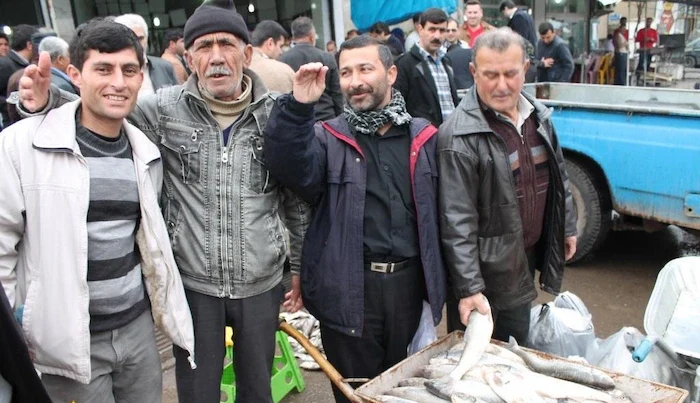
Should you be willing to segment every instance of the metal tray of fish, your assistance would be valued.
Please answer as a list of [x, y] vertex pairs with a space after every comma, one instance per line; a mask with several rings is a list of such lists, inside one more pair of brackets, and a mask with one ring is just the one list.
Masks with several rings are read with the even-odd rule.
[[[381, 403], [376, 397], [383, 394], [398, 385], [401, 380], [416, 376], [421, 368], [429, 364], [431, 358], [447, 351], [452, 347], [463, 340], [464, 333], [460, 331], [455, 331], [438, 340], [424, 349], [400, 362], [355, 390], [355, 395], [364, 402]], [[663, 403], [683, 402], [688, 392], [682, 389], [652, 382], [601, 369], [613, 378], [618, 389], [625, 393], [631, 402], [638, 403], [656, 402]], [[523, 349], [534, 353], [543, 359], [569, 361], [563, 358], [529, 349]], [[504, 346], [502, 342], [493, 339], [490, 343]]]

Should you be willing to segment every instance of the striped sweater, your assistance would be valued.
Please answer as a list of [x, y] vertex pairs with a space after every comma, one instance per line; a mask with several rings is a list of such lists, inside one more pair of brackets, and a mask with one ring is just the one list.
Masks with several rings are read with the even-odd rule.
[[90, 298], [89, 307], [91, 333], [114, 330], [128, 324], [147, 309], [149, 302], [145, 294], [140, 263], [140, 256], [135, 237], [140, 217], [140, 204], [131, 148], [127, 137], [123, 131], [117, 139], [108, 139], [90, 131], [78, 123], [76, 132], [76, 136], [80, 149], [88, 164], [90, 175], [90, 197], [87, 218], [88, 240], [88, 263], [87, 278]]

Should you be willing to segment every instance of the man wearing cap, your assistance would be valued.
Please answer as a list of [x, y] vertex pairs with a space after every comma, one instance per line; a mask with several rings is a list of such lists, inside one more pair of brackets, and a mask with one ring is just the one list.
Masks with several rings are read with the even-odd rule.
[[[193, 319], [195, 334], [196, 370], [191, 368], [184, 350], [174, 346], [178, 395], [180, 402], [214, 403], [220, 401], [220, 382], [225, 349], [225, 326], [232, 326], [235, 355], [237, 402], [272, 402], [270, 383], [280, 302], [291, 312], [300, 308], [301, 302], [298, 275], [293, 276], [292, 289], [285, 297], [281, 281], [286, 252], [285, 225], [290, 234], [292, 271], [298, 271], [302, 238], [309, 219], [310, 208], [270, 175], [264, 163], [262, 136], [274, 99], [256, 74], [247, 69], [253, 53], [245, 23], [230, 1], [206, 1], [189, 18], [184, 29], [185, 57], [193, 73], [183, 85], [164, 88], [139, 99], [136, 109], [129, 118], [160, 148], [164, 171], [162, 208]], [[70, 96], [49, 85], [51, 68], [43, 54], [39, 69], [33, 68], [23, 77], [20, 92], [25, 109], [45, 111]]]

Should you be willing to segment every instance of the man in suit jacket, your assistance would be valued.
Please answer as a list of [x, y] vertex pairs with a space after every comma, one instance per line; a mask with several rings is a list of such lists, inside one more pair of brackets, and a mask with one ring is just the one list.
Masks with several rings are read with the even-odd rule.
[[474, 81], [469, 65], [472, 60], [472, 49], [463, 41], [459, 39], [459, 23], [454, 19], [449, 17], [448, 21], [446, 39], [443, 46], [446, 50], [446, 57], [450, 59], [454, 74], [454, 79], [457, 90], [464, 90], [469, 88], [473, 85]]
[[9, 124], [9, 119], [6, 102], [8, 81], [14, 72], [28, 66], [32, 57], [33, 47], [31, 40], [32, 35], [38, 32], [37, 27], [21, 24], [13, 27], [13, 35], [11, 43], [11, 50], [7, 57], [0, 57], [0, 112], [2, 116], [0, 128], [5, 127]]
[[442, 9], [429, 8], [421, 15], [419, 29], [419, 42], [397, 60], [398, 74], [394, 87], [400, 91], [404, 97], [409, 114], [414, 117], [421, 117], [429, 120], [436, 128], [452, 113], [458, 101], [453, 69], [442, 47], [447, 26], [448, 16]]
[[303, 64], [315, 62], [319, 62], [328, 67], [329, 69], [326, 75], [326, 88], [315, 109], [315, 117], [317, 121], [325, 121], [334, 118], [342, 113], [344, 102], [340, 87], [337, 63], [332, 55], [322, 50], [315, 47], [316, 39], [317, 35], [312, 20], [307, 17], [299, 17], [292, 22], [291, 27], [294, 47], [281, 56], [280, 61], [287, 63], [296, 73]]
[[74, 94], [79, 95], [79, 90], [71, 81], [66, 73], [67, 69], [70, 64], [69, 46], [66, 41], [58, 37], [51, 36], [42, 40], [39, 45], [39, 52], [48, 52], [51, 60], [51, 82], [61, 89]]
[[500, 11], [508, 20], [508, 27], [521, 36], [526, 40], [526, 47], [530, 61], [530, 66], [529, 70], [526, 74], [526, 82], [535, 82], [537, 75], [537, 63], [535, 59], [537, 52], [537, 46], [538, 42], [537, 35], [533, 18], [525, 11], [518, 8], [512, 0], [504, 0], [500, 5]]

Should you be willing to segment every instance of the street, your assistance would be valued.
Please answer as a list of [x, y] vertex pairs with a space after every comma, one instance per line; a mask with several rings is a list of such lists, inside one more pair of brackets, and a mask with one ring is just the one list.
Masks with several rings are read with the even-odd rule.
[[[658, 273], [667, 262], [674, 258], [687, 255], [700, 255], [700, 244], [697, 239], [675, 227], [670, 227], [665, 230], [650, 234], [642, 232], [612, 232], [601, 249], [592, 260], [567, 268], [564, 278], [563, 290], [571, 291], [583, 300], [592, 314], [597, 336], [603, 338], [614, 333], [624, 326], [633, 326], [644, 332], [643, 324], [644, 312]], [[301, 393], [292, 392], [282, 401], [286, 403], [320, 403], [333, 401], [329, 380], [321, 371], [302, 371], [307, 388]], [[174, 375], [174, 369], [164, 372], [164, 403], [177, 403]], [[542, 303], [554, 299], [549, 295], [541, 292], [537, 302]], [[438, 327], [438, 337], [446, 334], [444, 322]]]

